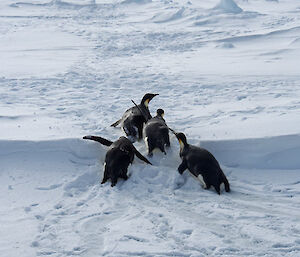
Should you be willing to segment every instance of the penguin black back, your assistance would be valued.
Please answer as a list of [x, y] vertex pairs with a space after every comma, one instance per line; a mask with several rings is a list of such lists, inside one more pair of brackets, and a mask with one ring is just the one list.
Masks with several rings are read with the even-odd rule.
[[230, 187], [229, 183], [218, 162], [215, 158], [210, 152], [203, 148], [191, 145], [188, 144], [185, 135], [182, 133], [175, 133], [180, 145], [180, 155], [182, 162], [178, 168], [179, 173], [182, 174], [187, 168], [191, 174], [198, 178], [203, 185], [205, 189], [209, 189], [212, 185], [214, 187], [218, 194], [220, 194], [220, 184], [224, 183], [226, 192], [230, 192]]
[[160, 149], [164, 154], [166, 154], [165, 147], [170, 147], [169, 132], [168, 126], [167, 126], [163, 117], [164, 115], [164, 110], [160, 109], [157, 110], [157, 115], [151, 119], [147, 121], [145, 125], [143, 130], [145, 143], [148, 149], [148, 155], [152, 155], [153, 150], [156, 148]]
[[136, 106], [129, 108], [131, 109], [126, 110], [121, 119], [112, 124], [111, 126], [115, 127], [121, 124], [121, 127], [124, 131], [128, 138], [132, 141], [140, 140], [142, 137], [143, 128], [143, 124], [147, 122], [148, 120], [152, 118], [148, 107], [149, 103], [157, 94], [148, 93], [147, 92], [142, 99], [140, 104]]
[[109, 147], [105, 157], [104, 170], [104, 175], [101, 184], [105, 183], [109, 179], [111, 179], [111, 185], [112, 187], [116, 185], [118, 178], [122, 178], [126, 180], [128, 179], [127, 173], [128, 167], [133, 161], [135, 155], [140, 159], [148, 164], [152, 165], [151, 164], [133, 145], [131, 141], [125, 137], [121, 137], [114, 142], [108, 140], [101, 137], [93, 136], [86, 136], [82, 138], [96, 141]]

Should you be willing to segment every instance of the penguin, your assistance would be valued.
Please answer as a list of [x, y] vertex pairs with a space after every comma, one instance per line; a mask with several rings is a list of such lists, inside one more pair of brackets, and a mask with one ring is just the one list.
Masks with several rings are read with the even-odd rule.
[[140, 159], [148, 164], [152, 165], [140, 152], [139, 153], [130, 140], [123, 136], [114, 142], [97, 136], [84, 136], [83, 139], [86, 139], [96, 141], [104, 145], [109, 146], [108, 150], [105, 157], [104, 170], [104, 176], [101, 184], [103, 184], [109, 179], [111, 179], [111, 185], [112, 187], [116, 185], [118, 178], [122, 178], [127, 181], [128, 177], [127, 172], [129, 164], [133, 162], [135, 155]]
[[169, 130], [169, 129], [163, 117], [164, 115], [164, 110], [162, 109], [157, 109], [157, 115], [149, 120], [147, 122], [144, 127], [143, 131], [144, 139], [146, 145], [148, 149], [148, 155], [151, 156], [153, 155], [152, 151], [156, 148], [160, 149], [164, 154], [166, 154], [165, 147], [170, 147]]
[[178, 171], [181, 175], [187, 168], [193, 176], [194, 175], [198, 179], [199, 179], [205, 189], [209, 189], [212, 185], [216, 191], [220, 196], [220, 184], [224, 183], [226, 192], [230, 192], [230, 187], [229, 183], [218, 162], [212, 154], [208, 151], [206, 149], [188, 144], [186, 137], [183, 133], [175, 133], [180, 145], [180, 156], [183, 162], [178, 166]]
[[160, 95], [158, 94], [146, 93], [142, 99], [140, 104], [136, 106], [129, 108], [131, 109], [126, 110], [121, 119], [110, 125], [113, 127], [117, 127], [120, 123], [122, 128], [129, 139], [133, 142], [142, 139], [143, 125], [145, 123], [150, 119], [152, 118], [148, 107], [149, 103], [155, 96]]

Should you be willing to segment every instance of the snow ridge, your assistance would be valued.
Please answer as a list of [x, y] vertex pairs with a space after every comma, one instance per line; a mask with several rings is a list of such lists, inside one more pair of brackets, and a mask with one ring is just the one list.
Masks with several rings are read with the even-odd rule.
[[[26, 255], [32, 254], [61, 256], [76, 255], [91, 256], [96, 254], [114, 256], [150, 255], [155, 256], [192, 256], [201, 251], [209, 255], [221, 256], [225, 253], [231, 255], [254, 255], [257, 251], [268, 255], [270, 250], [276, 254], [300, 251], [300, 243], [298, 239], [299, 224], [298, 211], [300, 206], [299, 173], [300, 135], [289, 136], [259, 139], [215, 141], [202, 141], [201, 145], [209, 150], [216, 156], [231, 184], [232, 193], [223, 193], [219, 196], [212, 190], [204, 190], [196, 180], [186, 172], [181, 177], [176, 170], [180, 162], [178, 144], [174, 136], [171, 137], [171, 149], [166, 156], [158, 152], [150, 159], [154, 166], [145, 165], [137, 159], [129, 169], [130, 176], [127, 181], [120, 180], [114, 189], [108, 183], [100, 185], [103, 174], [103, 165], [106, 148], [98, 143], [75, 139], [64, 139], [52, 141], [0, 141], [0, 160], [6, 173], [2, 174], [2, 182], [9, 186], [1, 189], [1, 193], [8, 196], [1, 200], [2, 212], [7, 213], [12, 220], [21, 214], [24, 218], [17, 221], [17, 226], [28, 226], [31, 237], [20, 238]], [[277, 155], [288, 159], [285, 163], [289, 166], [281, 166], [273, 162], [278, 160]], [[146, 150], [142, 142], [135, 145], [144, 155]], [[15, 224], [6, 223], [3, 231], [9, 232]], [[2, 250], [9, 252], [9, 246], [0, 245]], [[5, 203], [14, 202], [13, 208]], [[19, 197], [26, 194], [27, 198]]]

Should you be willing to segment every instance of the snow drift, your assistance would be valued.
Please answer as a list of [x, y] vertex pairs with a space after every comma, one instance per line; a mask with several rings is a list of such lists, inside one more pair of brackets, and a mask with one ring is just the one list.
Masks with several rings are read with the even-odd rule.
[[243, 10], [232, 0], [221, 0], [214, 8], [215, 10], [219, 10], [224, 12], [238, 14], [236, 13], [241, 13]]
[[[180, 161], [176, 139], [172, 137], [172, 147], [166, 156], [157, 152], [151, 160], [155, 166], [145, 165], [136, 158], [129, 170], [130, 178], [126, 181], [120, 180], [115, 188], [111, 188], [109, 183], [99, 185], [103, 174], [103, 164], [106, 148], [98, 143], [75, 139], [48, 141], [0, 141], [0, 160], [3, 171], [2, 180], [7, 186], [1, 188], [1, 194], [7, 196], [1, 199], [2, 213], [8, 214], [0, 217], [5, 223], [3, 231], [9, 236], [15, 227], [28, 226], [27, 233], [35, 236], [17, 238], [24, 247], [20, 253], [44, 255], [77, 255], [90, 256], [97, 254], [113, 256], [146, 255], [164, 256], [169, 255], [193, 255], [200, 251], [209, 254], [245, 254], [258, 251], [268, 254], [271, 248], [274, 253], [281, 254], [298, 251], [300, 244], [297, 234], [299, 230], [298, 209], [300, 203], [299, 174], [300, 135], [261, 139], [214, 141], [204, 141], [200, 144], [211, 151], [218, 159], [231, 184], [232, 192], [219, 196], [212, 190], [207, 191], [202, 189], [198, 181], [194, 180], [186, 171], [182, 177], [176, 171]], [[20, 251], [13, 248], [13, 239], [10, 244], [0, 247], [8, 253], [15, 253]], [[145, 151], [143, 143], [136, 144], [140, 151]], [[8, 217], [16, 222], [12, 223], [8, 222]]]

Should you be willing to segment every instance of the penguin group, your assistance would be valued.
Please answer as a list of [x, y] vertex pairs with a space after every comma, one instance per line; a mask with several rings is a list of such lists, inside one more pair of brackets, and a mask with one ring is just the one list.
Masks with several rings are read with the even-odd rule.
[[105, 157], [104, 170], [104, 174], [101, 184], [106, 183], [110, 178], [112, 187], [115, 186], [119, 178], [126, 180], [128, 179], [127, 173], [128, 167], [133, 161], [135, 156], [147, 164], [152, 165], [150, 161], [144, 156], [134, 147], [133, 142], [140, 141], [143, 137], [148, 152], [148, 156], [151, 157], [154, 149], [159, 149], [162, 153], [166, 154], [166, 148], [170, 148], [169, 130], [175, 135], [179, 143], [180, 147], [179, 155], [182, 161], [177, 170], [181, 175], [187, 169], [194, 177], [200, 181], [204, 189], [208, 189], [212, 186], [220, 196], [221, 191], [220, 187], [223, 183], [226, 192], [230, 192], [230, 186], [228, 181], [218, 162], [212, 154], [206, 149], [196, 146], [188, 144], [186, 136], [182, 133], [169, 128], [164, 119], [164, 109], [157, 109], [156, 116], [152, 117], [148, 107], [150, 102], [158, 94], [146, 93], [138, 105], [133, 102], [134, 106], [124, 112], [122, 118], [112, 124], [112, 127], [120, 126], [127, 137], [122, 136], [114, 142], [98, 136], [84, 136], [83, 139], [96, 141], [104, 145], [109, 147]]

